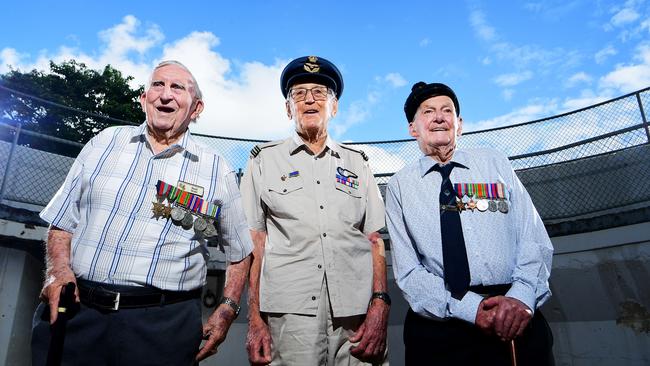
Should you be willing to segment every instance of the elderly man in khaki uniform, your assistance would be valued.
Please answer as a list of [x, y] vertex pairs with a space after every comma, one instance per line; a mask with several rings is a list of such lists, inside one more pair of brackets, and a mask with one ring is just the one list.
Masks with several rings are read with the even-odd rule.
[[390, 299], [387, 293], [384, 245], [377, 231], [384, 226], [384, 209], [380, 194], [364, 153], [333, 141], [327, 134], [328, 121], [336, 115], [343, 84], [340, 72], [330, 61], [310, 55], [296, 59], [287, 65], [281, 76], [282, 93], [286, 98], [287, 115], [296, 123], [296, 132], [287, 139], [259, 145], [253, 149], [241, 186], [245, 209], [255, 246], [250, 276], [248, 350], [252, 364], [292, 365], [356, 365], [386, 363], [386, 335]]

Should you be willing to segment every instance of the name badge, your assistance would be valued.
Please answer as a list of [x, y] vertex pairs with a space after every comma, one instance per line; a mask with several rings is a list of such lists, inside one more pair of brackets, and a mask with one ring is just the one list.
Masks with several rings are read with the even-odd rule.
[[179, 181], [177, 186], [182, 190], [191, 193], [200, 197], [202, 197], [204, 193], [204, 188], [200, 186], [192, 184], [187, 182]]

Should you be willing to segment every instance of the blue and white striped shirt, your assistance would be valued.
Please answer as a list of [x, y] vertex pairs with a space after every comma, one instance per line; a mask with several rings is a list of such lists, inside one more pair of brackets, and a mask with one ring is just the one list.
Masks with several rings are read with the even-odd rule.
[[40, 215], [46, 221], [59, 228], [72, 233], [71, 263], [76, 276], [93, 281], [122, 285], [152, 286], [168, 290], [188, 290], [200, 287], [205, 283], [206, 263], [209, 256], [206, 239], [196, 237], [193, 228], [187, 230], [165, 218], [154, 218], [151, 203], [156, 201], [156, 183], [160, 180], [175, 185], [180, 181], [204, 187], [203, 199], [222, 204], [218, 225], [221, 240], [229, 260], [238, 261], [246, 257], [252, 250], [252, 242], [243, 209], [234, 171], [214, 149], [195, 142], [188, 130], [176, 144], [158, 154], [154, 154], [147, 139], [147, 127], [144, 123], [138, 127], [111, 127], [101, 132], [86, 144], [73, 164], [64, 183]]
[[[456, 150], [451, 161], [462, 164], [465, 168], [456, 166], [451, 173], [451, 182], [456, 183], [504, 183], [509, 213], [494, 212], [464, 211], [460, 214], [470, 270], [471, 280], [470, 285], [491, 285], [513, 283], [506, 296], [520, 300], [533, 311], [544, 303], [550, 296], [548, 280], [550, 274], [553, 248], [542, 222], [529, 196], [504, 155], [490, 149]], [[455, 300], [445, 288], [441, 241], [439, 197], [442, 176], [431, 168], [438, 163], [426, 155], [394, 175], [387, 185], [386, 196], [387, 225], [391, 239], [392, 265], [397, 283], [411, 307], [418, 314], [431, 318], [457, 318], [474, 323], [481, 296], [470, 291], [460, 300]]]

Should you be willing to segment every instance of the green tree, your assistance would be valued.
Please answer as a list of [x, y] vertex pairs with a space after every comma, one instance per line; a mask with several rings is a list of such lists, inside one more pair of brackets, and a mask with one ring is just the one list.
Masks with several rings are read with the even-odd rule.
[[[123, 76], [121, 72], [108, 65], [101, 71], [90, 69], [84, 64], [72, 60], [57, 64], [51, 61], [49, 73], [35, 70], [25, 73], [14, 70], [0, 76], [0, 121], [14, 125], [21, 123], [23, 129], [81, 143], [85, 143], [102, 129], [110, 126], [124, 124], [139, 124], [146, 118], [140, 106], [138, 99], [144, 89], [143, 86], [133, 91], [128, 83], [134, 79], [130, 76]], [[43, 150], [70, 155], [70, 146], [56, 144], [41, 138], [24, 136], [21, 133], [20, 144]]]

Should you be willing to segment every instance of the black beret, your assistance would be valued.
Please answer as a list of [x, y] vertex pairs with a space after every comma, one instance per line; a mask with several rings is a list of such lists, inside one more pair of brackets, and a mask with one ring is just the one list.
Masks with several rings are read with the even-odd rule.
[[283, 96], [286, 98], [289, 90], [292, 86], [298, 83], [308, 83], [310, 82], [324, 85], [333, 90], [338, 100], [343, 92], [343, 81], [341, 73], [335, 65], [329, 61], [323, 58], [314, 56], [305, 56], [293, 60], [285, 67], [281, 75], [281, 88]]
[[432, 83], [428, 84], [421, 81], [413, 85], [410, 95], [408, 96], [404, 105], [404, 110], [408, 122], [412, 122], [416, 112], [421, 103], [432, 97], [444, 95], [449, 97], [452, 101], [455, 107], [457, 116], [460, 114], [460, 106], [456, 95], [452, 89], [446, 85], [441, 83]]

